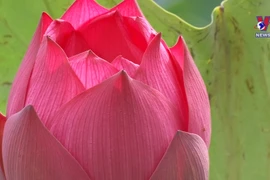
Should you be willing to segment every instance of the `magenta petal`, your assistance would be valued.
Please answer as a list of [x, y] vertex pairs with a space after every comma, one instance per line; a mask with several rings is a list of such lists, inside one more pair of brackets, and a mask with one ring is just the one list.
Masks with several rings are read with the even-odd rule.
[[1, 167], [0, 169], [0, 180], [6, 180], [4, 173]]
[[109, 63], [101, 58], [97, 56], [91, 51], [87, 51], [72, 57], [69, 60], [72, 68], [86, 88], [87, 89], [92, 87], [98, 84], [112, 76], [114, 74], [118, 72], [119, 71], [115, 68]]
[[173, 47], [170, 48], [170, 50], [172, 54], [175, 58], [183, 71], [184, 67], [184, 61], [185, 47], [184, 47], [185, 45], [181, 39], [181, 37], [179, 37], [178, 41], [176, 43]]
[[52, 21], [52, 19], [45, 13], [43, 13], [40, 20], [39, 24], [31, 42], [26, 53], [18, 71], [16, 77], [13, 82], [8, 101], [7, 110], [7, 117], [19, 111], [24, 107], [26, 95], [28, 90], [28, 85], [36, 58], [37, 53], [43, 36], [47, 28]]
[[85, 51], [89, 49], [88, 46], [86, 42], [80, 34], [76, 31], [75, 31], [68, 37], [66, 37], [65, 42], [62, 46], [61, 46], [66, 53], [68, 57], [70, 57], [77, 54]]
[[189, 127], [188, 132], [194, 133], [199, 135], [204, 140], [208, 147], [210, 143], [211, 129], [210, 105], [206, 88], [203, 80], [195, 64], [183, 39], [180, 37], [177, 43], [172, 49], [172, 52], [175, 57], [179, 63], [179, 64], [183, 64], [184, 77], [184, 81], [189, 108]]
[[65, 13], [62, 17], [61, 19], [63, 19], [71, 23], [75, 29], [76, 29], [84, 23], [89, 20], [99, 15], [107, 12], [108, 10], [98, 4], [93, 0], [76, 0], [71, 6]]
[[152, 38], [152, 35], [157, 33], [152, 29], [152, 28], [148, 26], [148, 24], [147, 20], [139, 17], [123, 17], [123, 21], [124, 23], [128, 28], [128, 33], [129, 31], [131, 41], [143, 51], [145, 51], [148, 45], [148, 44]]
[[120, 71], [121, 70], [125, 70], [129, 76], [133, 77], [136, 72], [136, 71], [138, 68], [140, 66], [132, 62], [127, 59], [123, 58], [121, 55], [119, 56], [112, 61], [111, 64]]
[[79, 162], [93, 179], [102, 180], [100, 179], [125, 180], [137, 180], [149, 178], [163, 155], [177, 130], [181, 128], [179, 121], [180, 117], [172, 105], [161, 93], [138, 81], [131, 79], [123, 70], [109, 79], [77, 96], [60, 110], [51, 120], [51, 126], [50, 130]]
[[123, 0], [123, 2], [122, 2], [113, 8], [111, 9], [113, 10], [117, 10], [122, 14], [120, 15], [127, 16], [134, 16], [143, 17], [143, 15], [136, 1], [137, 0]]
[[138, 64], [140, 63], [142, 55], [144, 50], [142, 46], [137, 46], [135, 42], [132, 41], [135, 35], [136, 39], [137, 37], [136, 43], [141, 41], [146, 43], [145, 38], [142, 34], [134, 34], [133, 28], [129, 26], [129, 23], [125, 23], [125, 18], [120, 15], [118, 11], [114, 11], [103, 15], [102, 15], [86, 24], [78, 30], [82, 35], [85, 40], [88, 44], [88, 47], [100, 57], [110, 62], [114, 60], [118, 55], [122, 55], [125, 59], [126, 58]]
[[26, 101], [26, 105], [30, 104], [34, 106], [41, 120], [45, 123], [50, 115], [52, 115], [57, 109], [70, 100], [75, 96], [80, 93], [84, 91], [85, 89], [76, 75], [72, 69], [69, 64], [66, 56], [62, 49], [53, 41], [47, 37], [45, 37], [42, 43], [37, 56], [38, 58], [35, 64], [34, 68], [29, 85], [28, 95]]
[[[123, 2], [122, 2], [113, 8], [112, 7], [112, 11], [116, 10], [119, 11], [122, 16], [129, 17], [133, 16], [134, 17], [143, 17], [141, 18], [146, 19], [140, 9], [140, 8], [137, 3], [136, 0], [123, 0]], [[147, 20], [146, 22], [145, 20], [145, 26], [146, 24], [148, 28], [152, 28], [152, 27]], [[155, 32], [155, 30], [153, 30], [151, 31]], [[148, 32], [150, 32], [149, 30]]]
[[74, 29], [73, 27], [69, 22], [61, 20], [54, 20], [50, 25], [44, 35], [49, 37], [56, 42], [61, 46], [62, 42], [63, 44], [65, 40], [73, 31], [74, 33]]
[[155, 171], [149, 180], [204, 180], [208, 180], [209, 174], [209, 162], [208, 151], [206, 146], [203, 140], [197, 135], [180, 131], [178, 131], [171, 143], [165, 154], [161, 160]]
[[69, 57], [73, 55], [77, 54], [86, 50], [89, 49], [87, 44], [86, 42], [80, 34], [79, 32], [75, 31], [73, 27], [69, 22], [61, 20], [55, 20], [55, 21], [51, 23], [47, 30], [45, 34], [45, 36], [49, 36], [50, 38], [51, 39], [61, 46], [62, 48]]
[[174, 105], [179, 111], [182, 120], [184, 125], [182, 130], [187, 130], [188, 126], [188, 108], [184, 85], [183, 81], [183, 77], [182, 70], [177, 65], [167, 50], [161, 42], [161, 34], [157, 34], [150, 43], [143, 56], [142, 62], [134, 78], [156, 89], [166, 96]]
[[0, 154], [0, 180], [4, 180], [5, 178], [3, 168], [4, 170], [3, 165], [3, 161], [2, 156], [3, 158], [2, 153], [2, 143], [3, 135], [4, 127], [6, 122], [6, 118], [0, 111], [0, 151], [1, 149]]
[[3, 157], [6, 176], [8, 180], [58, 180], [73, 180], [77, 179], [84, 180], [91, 180], [78, 163], [66, 150], [50, 133], [43, 125], [32, 106], [27, 106], [21, 111], [15, 114], [9, 118], [5, 126], [3, 142]]

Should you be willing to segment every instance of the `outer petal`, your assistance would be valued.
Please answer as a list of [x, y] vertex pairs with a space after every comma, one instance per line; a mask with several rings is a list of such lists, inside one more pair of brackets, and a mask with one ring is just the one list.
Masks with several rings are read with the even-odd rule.
[[[118, 11], [114, 11], [103, 15], [102, 15], [86, 24], [78, 30], [82, 35], [89, 46], [88, 47], [100, 57], [104, 58], [110, 62], [114, 60], [118, 55], [122, 55], [125, 59], [126, 58], [140, 65], [142, 55], [145, 50], [147, 46], [147, 41], [143, 33], [139, 33], [134, 27], [126, 18], [121, 16]], [[138, 26], [140, 25], [138, 22]], [[133, 40], [136, 39], [136, 41]]]
[[0, 151], [1, 149], [0, 154], [0, 180], [4, 180], [5, 178], [3, 168], [4, 170], [3, 166], [2, 153], [2, 142], [3, 136], [4, 126], [6, 122], [6, 118], [0, 111]]
[[125, 70], [129, 76], [133, 77], [136, 72], [136, 71], [138, 68], [140, 66], [132, 62], [127, 59], [123, 58], [120, 54], [120, 56], [116, 57], [112, 62], [111, 64], [120, 71], [121, 70]]
[[181, 131], [178, 131], [162, 159], [157, 168], [149, 180], [204, 180], [208, 180], [209, 174], [209, 164], [208, 151], [206, 146], [203, 140], [199, 136]]
[[0, 180], [6, 180], [4, 173], [2, 169], [0, 169]]
[[194, 133], [199, 135], [204, 140], [208, 147], [210, 143], [211, 128], [210, 105], [205, 85], [203, 80], [192, 58], [186, 45], [182, 38], [179, 38], [177, 43], [171, 50], [173, 54], [179, 63], [180, 64], [182, 63], [184, 74], [184, 82], [188, 101], [189, 111], [189, 125], [188, 132]]
[[79, 78], [85, 87], [88, 89], [98, 84], [107, 79], [118, 72], [116, 68], [115, 68], [109, 63], [101, 58], [97, 56], [91, 51], [87, 51], [72, 57], [69, 60], [72, 68]]
[[49, 116], [53, 114], [56, 110], [75, 96], [80, 93], [84, 91], [85, 89], [76, 75], [72, 69], [69, 64], [66, 56], [62, 49], [53, 41], [45, 36], [37, 56], [38, 58], [35, 64], [30, 81], [26, 104], [30, 104], [34, 106], [39, 116], [45, 124]]
[[5, 126], [3, 142], [3, 157], [6, 176], [8, 180], [72, 180], [76, 179], [85, 180], [91, 180], [78, 163], [48, 131], [42, 124], [32, 106], [27, 106], [20, 112], [10, 117]]
[[67, 55], [67, 56], [71, 56], [79, 53], [84, 51], [88, 49], [88, 45], [87, 44], [81, 35], [76, 31], [75, 31], [73, 27], [69, 22], [61, 20], [55, 20], [55, 21], [51, 23], [47, 30], [45, 34], [45, 36], [49, 36], [49, 37], [60, 45]]
[[28, 89], [29, 79], [30, 79], [33, 68], [36, 58], [37, 53], [44, 33], [49, 25], [52, 21], [52, 19], [45, 13], [43, 13], [40, 20], [39, 24], [31, 42], [26, 53], [16, 77], [13, 82], [8, 101], [7, 110], [7, 117], [19, 111], [24, 107], [26, 96]]
[[79, 28], [82, 24], [91, 19], [99, 15], [107, 12], [108, 10], [98, 4], [93, 0], [76, 0], [71, 6], [65, 13], [61, 18], [71, 23], [75, 29]]
[[188, 125], [188, 108], [184, 85], [183, 80], [183, 75], [181, 70], [174, 61], [174, 60], [161, 42], [161, 34], [159, 34], [153, 38], [143, 56], [142, 62], [134, 78], [143, 82], [156, 89], [165, 95], [174, 105], [179, 111], [181, 115], [181, 119], [184, 124], [183, 130], [187, 131]]
[[102, 180], [136, 180], [149, 178], [163, 155], [177, 130], [181, 128], [178, 114], [169, 101], [161, 94], [155, 90], [135, 80], [129, 78], [126, 73], [122, 71], [95, 87], [83, 93], [75, 98], [63, 107], [51, 121], [51, 131], [79, 162], [93, 179]]

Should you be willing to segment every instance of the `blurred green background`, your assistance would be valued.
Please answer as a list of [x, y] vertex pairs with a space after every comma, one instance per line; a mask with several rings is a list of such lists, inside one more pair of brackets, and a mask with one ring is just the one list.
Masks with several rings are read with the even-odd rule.
[[[253, 36], [259, 31], [254, 29], [257, 15], [265, 16], [270, 15], [270, 0], [229, 0], [220, 6], [221, 0], [156, 0], [157, 3], [168, 11], [163, 10], [150, 0], [138, 0], [139, 4], [147, 18], [157, 31], [162, 32], [162, 36], [169, 45], [173, 45], [179, 35], [183, 35], [207, 86], [211, 102], [212, 116], [212, 139], [210, 151], [211, 166], [210, 175], [212, 180], [270, 180], [270, 59], [270, 39], [257, 39]], [[12, 0], [0, 0], [0, 111], [5, 113], [5, 108], [8, 94], [12, 81], [36, 27], [42, 11], [46, 11], [54, 18], [60, 17], [73, 0], [26, 0], [22, 1]], [[102, 4], [109, 7], [114, 5], [121, 0], [97, 0]]]
[[214, 8], [219, 5], [223, 1], [219, 0], [156, 0], [154, 1], [167, 10], [177, 15], [186, 21], [190, 23], [195, 26], [200, 27], [208, 25], [211, 21], [211, 14]]

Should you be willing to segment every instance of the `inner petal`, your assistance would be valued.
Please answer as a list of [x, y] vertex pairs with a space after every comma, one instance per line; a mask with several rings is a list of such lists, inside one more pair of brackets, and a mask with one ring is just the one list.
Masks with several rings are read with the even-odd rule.
[[82, 83], [87, 89], [92, 87], [100, 83], [110, 77], [114, 74], [118, 72], [118, 70], [105, 60], [99, 57], [89, 50], [90, 51], [87, 51], [77, 55], [70, 58], [69, 59], [70, 64], [72, 68], [81, 81]]
[[69, 57], [82, 52], [89, 49], [87, 44], [83, 38], [78, 31], [76, 31], [70, 23], [66, 21], [59, 19], [52, 22], [45, 33], [45, 36], [48, 36], [58, 44], [65, 52], [68, 57]]
[[123, 70], [125, 70], [130, 77], [133, 77], [136, 72], [136, 71], [138, 68], [140, 66], [132, 62], [127, 59], [123, 58], [120, 54], [120, 56], [116, 57], [112, 62], [111, 64], [120, 71]]
[[122, 55], [123, 57], [128, 59], [137, 64], [140, 64], [143, 53], [147, 46], [147, 40], [143, 33], [138, 33], [138, 28], [134, 28], [134, 24], [130, 23], [130, 20], [125, 19], [128, 17], [123, 17], [118, 11], [114, 11], [106, 14], [102, 15], [86, 24], [77, 30], [82, 34], [82, 35], [85, 40], [88, 44], [88, 47], [99, 56], [105, 59], [109, 62], [112, 62], [118, 55]]

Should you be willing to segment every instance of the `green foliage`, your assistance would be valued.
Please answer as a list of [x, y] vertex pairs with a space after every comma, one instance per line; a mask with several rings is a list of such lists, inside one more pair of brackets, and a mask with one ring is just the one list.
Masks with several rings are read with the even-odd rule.
[[195, 26], [201, 27], [206, 25], [210, 23], [211, 21], [211, 13], [214, 8], [215, 7], [221, 3], [221, 0], [171, 0], [156, 0], [157, 3], [170, 12], [172, 12], [186, 21], [193, 24]]
[[[270, 113], [268, 109], [270, 105], [270, 39], [255, 39], [255, 33], [256, 15], [269, 15], [270, 1], [266, 0], [228, 0], [221, 6], [215, 8], [212, 14], [212, 22], [204, 28], [196, 28], [185, 21], [201, 26], [209, 22], [209, 16], [200, 16], [200, 13], [209, 11], [207, 3], [195, 4], [187, 0], [178, 0], [179, 4], [166, 7], [170, 11], [174, 12], [187, 21], [182, 20], [177, 16], [163, 10], [151, 0], [137, 0], [145, 15], [156, 30], [162, 32], [162, 36], [170, 46], [174, 44], [179, 34], [183, 35], [206, 83], [211, 100], [213, 132], [210, 152], [211, 162], [211, 180], [270, 180]], [[8, 0], [0, 0], [0, 110], [5, 112], [6, 101], [11, 83], [35, 29], [42, 11], [47, 11], [55, 18], [59, 17], [72, 0], [39, 0], [35, 1], [27, 0], [22, 1]], [[111, 7], [121, 0], [97, 0], [107, 7]], [[204, 17], [204, 21], [199, 18]]]

